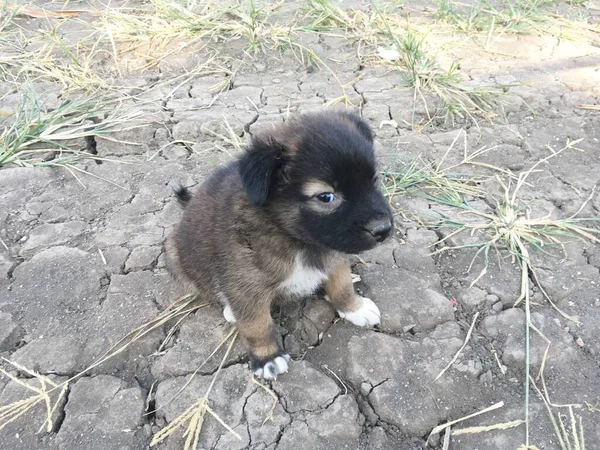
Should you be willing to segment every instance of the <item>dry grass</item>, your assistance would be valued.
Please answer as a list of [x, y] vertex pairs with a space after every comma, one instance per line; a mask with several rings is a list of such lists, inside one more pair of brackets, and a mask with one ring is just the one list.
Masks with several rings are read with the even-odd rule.
[[[40, 431], [45, 427], [48, 432], [52, 431], [55, 414], [70, 384], [85, 374], [125, 351], [131, 345], [143, 337], [177, 319], [175, 326], [192, 313], [208, 305], [208, 303], [200, 303], [192, 295], [186, 295], [175, 301], [153, 319], [135, 329], [118, 341], [85, 370], [60, 383], [55, 383], [47, 377], [36, 373], [11, 361], [5, 360], [16, 369], [32, 377], [40, 383], [40, 388], [29, 381], [25, 381], [0, 368], [0, 373], [35, 394], [0, 407], [0, 430], [11, 423], [21, 419], [38, 404], [44, 404], [46, 409], [46, 417], [41, 426]], [[196, 449], [206, 415], [210, 415], [238, 439], [242, 439], [233, 429], [226, 424], [210, 406], [209, 396], [237, 338], [237, 330], [233, 327], [228, 334], [188, 379], [186, 383], [163, 407], [179, 395], [189, 384], [203, 366], [227, 343], [227, 348], [205, 394], [155, 435], [151, 442], [151, 446], [157, 445], [168, 437], [176, 430], [181, 427], [185, 428], [183, 450]], [[266, 391], [275, 400], [263, 423], [271, 419], [278, 400], [274, 392], [253, 378], [253, 382]]]
[[[129, 58], [144, 60], [134, 66], [141, 71], [155, 67], [171, 56], [207, 52], [213, 69], [204, 61], [195, 69], [180, 76], [180, 86], [213, 70], [227, 71], [229, 84], [234, 74], [217, 55], [223, 45], [243, 43], [246, 55], [241, 64], [261, 53], [290, 51], [301, 63], [313, 62], [329, 73], [339, 86], [341, 95], [329, 103], [349, 102], [348, 85], [341, 82], [335, 70], [311, 48], [301, 43], [304, 32], [343, 36], [358, 42], [364, 61], [398, 70], [414, 91], [414, 101], [426, 101], [423, 92], [434, 93], [444, 107], [428, 115], [431, 122], [437, 119], [451, 122], [457, 117], [475, 121], [480, 117], [492, 120], [490, 112], [498, 103], [505, 86], [487, 86], [476, 88], [465, 85], [454, 62], [443, 64], [429, 36], [429, 24], [410, 21], [388, 5], [374, 5], [373, 12], [345, 11], [330, 0], [309, 0], [291, 21], [281, 24], [272, 20], [272, 14], [280, 3], [270, 5], [247, 1], [220, 7], [209, 1], [203, 9], [163, 0], [150, 0], [141, 8], [99, 10], [88, 38], [78, 45], [68, 44], [59, 34], [59, 27], [53, 27], [34, 38], [15, 25], [16, 8], [0, 5], [0, 73], [4, 79], [19, 83], [25, 80], [60, 82], [65, 92], [78, 91], [94, 92], [116, 88], [94, 69], [99, 58], [109, 54], [119, 72]], [[439, 244], [443, 245], [456, 234], [467, 233], [482, 236], [481, 243], [439, 249], [472, 248], [487, 261], [490, 251], [507, 250], [521, 269], [521, 295], [517, 301], [525, 304], [527, 327], [527, 371], [529, 375], [529, 329], [533, 330], [550, 342], [531, 322], [529, 292], [533, 278], [539, 286], [530, 258], [530, 250], [545, 251], [549, 248], [560, 248], [566, 237], [598, 242], [598, 230], [585, 226], [587, 220], [573, 216], [563, 219], [532, 217], [517, 195], [536, 166], [515, 178], [507, 170], [486, 166], [505, 175], [507, 179], [497, 178], [505, 193], [492, 213], [478, 211], [469, 207], [464, 198], [481, 196], [479, 185], [485, 178], [453, 172], [460, 165], [487, 166], [477, 160], [488, 148], [467, 154], [466, 146], [460, 164], [445, 164], [446, 157], [456, 142], [456, 138], [440, 162], [429, 162], [420, 156], [400, 168], [384, 172], [386, 194], [390, 199], [400, 193], [418, 193], [436, 201], [460, 208], [465, 216], [476, 217], [476, 222], [441, 221], [434, 225], [453, 230]], [[34, 166], [59, 165], [75, 171], [74, 161], [95, 156], [70, 147], [70, 143], [88, 136], [106, 136], [138, 118], [120, 105], [90, 95], [63, 104], [49, 112], [24, 89], [22, 103], [16, 111], [2, 111], [3, 129], [0, 138], [0, 165]], [[441, 17], [456, 27], [470, 33], [481, 33], [488, 41], [496, 34], [534, 32], [597, 41], [598, 27], [549, 15], [542, 1], [533, 1], [518, 7], [507, 1], [507, 8], [499, 9], [486, 2], [465, 17], [458, 14], [452, 1], [439, 1], [438, 6]], [[51, 428], [55, 411], [70, 382], [125, 350], [133, 342], [173, 319], [182, 319], [205, 304], [196, 305], [189, 299], [180, 299], [151, 322], [138, 328], [119, 342], [83, 372], [60, 384], [13, 363], [15, 368], [35, 378], [41, 387], [24, 382], [4, 371], [6, 375], [35, 394], [30, 397], [0, 408], [0, 428], [22, 417], [39, 403], [46, 404], [46, 419], [42, 425]], [[577, 427], [572, 405], [552, 405], [545, 387], [542, 374], [530, 382], [544, 400], [559, 440], [570, 450], [584, 450], [581, 418]], [[158, 443], [179, 427], [186, 427], [185, 448], [196, 448], [206, 413], [220, 420], [207, 401], [214, 384], [214, 379], [205, 395], [153, 438], [153, 444]], [[215, 136], [238, 150], [243, 143], [227, 123], [224, 133]], [[463, 430], [468, 433], [519, 425], [520, 421]], [[527, 391], [525, 422], [528, 429], [529, 380], [526, 379]], [[567, 319], [574, 319], [559, 309], [539, 285], [548, 301]], [[543, 161], [577, 145], [572, 142]], [[556, 407], [567, 408], [567, 416], [554, 413]], [[235, 339], [230, 335], [231, 340], [217, 375]], [[444, 425], [439, 431], [472, 416]], [[596, 105], [581, 105], [587, 109], [597, 109]], [[46, 160], [48, 152], [52, 152], [52, 160]], [[473, 284], [486, 272], [484, 268]], [[379, 47], [388, 53], [377, 53]], [[52, 402], [50, 394], [58, 394]]]
[[[488, 164], [478, 161], [478, 159], [489, 151], [493, 151], [495, 147], [482, 147], [472, 152], [468, 150], [467, 136], [465, 130], [459, 130], [453, 141], [439, 160], [435, 161], [428, 161], [419, 156], [405, 163], [398, 161], [382, 172], [384, 193], [389, 200], [392, 207], [396, 209], [393, 201], [396, 196], [406, 194], [422, 196], [430, 200], [447, 205], [459, 207], [466, 204], [466, 199], [479, 198], [483, 196], [480, 185], [488, 180], [487, 176], [464, 173], [463, 169], [468, 166], [495, 169]], [[449, 156], [458, 151], [458, 145], [459, 139], [463, 141], [462, 159], [457, 163], [448, 162]]]
[[434, 382], [438, 380], [453, 364], [469, 342], [470, 338], [478, 317], [480, 315], [478, 311], [473, 317], [471, 325], [464, 340], [463, 344], [455, 354], [449, 362], [436, 377], [434, 380]]
[[[578, 214], [590, 200], [591, 196], [584, 202], [576, 213], [564, 219], [553, 219], [549, 217], [531, 217], [529, 211], [519, 200], [519, 192], [526, 183], [528, 177], [541, 165], [565, 151], [576, 149], [576, 145], [579, 141], [568, 141], [564, 147], [551, 153], [548, 157], [542, 159], [516, 178], [505, 182], [498, 176], [497, 179], [504, 191], [504, 196], [497, 201], [496, 209], [491, 213], [479, 211], [464, 205], [460, 206], [463, 215], [476, 217], [477, 221], [473, 222], [442, 219], [437, 225], [443, 228], [449, 228], [453, 230], [436, 244], [444, 246], [434, 253], [439, 253], [454, 249], [476, 249], [475, 255], [471, 264], [481, 255], [484, 259], [484, 267], [470, 285], [474, 284], [487, 272], [489, 252], [505, 250], [511, 255], [513, 263], [518, 264], [521, 274], [521, 293], [515, 304], [524, 303], [526, 318], [526, 369], [527, 377], [525, 384], [526, 399], [525, 412], [526, 437], [525, 448], [530, 448], [529, 440], [530, 330], [538, 334], [546, 343], [546, 356], [552, 342], [535, 326], [531, 319], [530, 291], [533, 280], [549, 303], [560, 315], [577, 324], [577, 319], [562, 311], [552, 300], [538, 280], [535, 268], [531, 261], [531, 251], [539, 251], [549, 254], [548, 249], [555, 248], [562, 249], [565, 239], [576, 239], [600, 243], [600, 229], [588, 227], [585, 223], [600, 220], [596, 218], [577, 218]], [[481, 242], [477, 243], [451, 246], [445, 245], [451, 238], [462, 233], [481, 236]], [[543, 365], [538, 378], [543, 377]], [[555, 426], [555, 430], [564, 430]]]
[[46, 30], [42, 29], [34, 34], [30, 32], [26, 33], [15, 22], [15, 9], [12, 14], [5, 17], [4, 22], [0, 24], [0, 73], [4, 81], [10, 81], [18, 86], [25, 81], [59, 83], [62, 87], [63, 92], [68, 93], [81, 91], [88, 92], [111, 89], [111, 83], [95, 68], [97, 60], [101, 60], [102, 48], [99, 48], [100, 41], [93, 41], [87, 50], [78, 45], [69, 45], [60, 35], [60, 23]]
[[[122, 353], [131, 345], [143, 337], [162, 327], [170, 321], [179, 317], [184, 316], [208, 305], [207, 303], [200, 303], [191, 296], [187, 295], [175, 301], [153, 319], [135, 329], [118, 341], [94, 362], [84, 370], [65, 381], [57, 384], [45, 376], [7, 360], [14, 368], [38, 380], [40, 384], [39, 388], [28, 382], [22, 380], [0, 368], [0, 372], [18, 384], [35, 393], [33, 396], [21, 399], [7, 405], [0, 406], [0, 430], [9, 424], [23, 417], [35, 406], [43, 402], [46, 408], [46, 417], [41, 426], [40, 431], [46, 426], [48, 432], [52, 430], [53, 420], [54, 415], [69, 385], [74, 381], [109, 360]], [[53, 403], [51, 400], [51, 395], [57, 395]]]
[[487, 48], [490, 42], [498, 36], [510, 34], [531, 34], [550, 35], [558, 38], [579, 42], [586, 42], [596, 46], [600, 45], [598, 34], [600, 27], [589, 20], [586, 6], [581, 4], [571, 4], [566, 15], [559, 15], [552, 12], [553, 2], [542, 0], [521, 1], [505, 0], [502, 6], [494, 6], [491, 2], [484, 0], [475, 5], [451, 0], [435, 0], [438, 18], [454, 27], [461, 32], [473, 35], [480, 35], [484, 37], [483, 47]]
[[[474, 86], [463, 83], [456, 61], [442, 64], [438, 55], [443, 37], [432, 33], [432, 24], [426, 20], [409, 18], [391, 3], [374, 3], [370, 12], [345, 10], [331, 0], [307, 0], [294, 16], [282, 23], [272, 17], [281, 3], [269, 4], [252, 0], [233, 2], [223, 6], [208, 1], [200, 8], [195, 2], [184, 5], [165, 0], [152, 0], [137, 8], [110, 8], [94, 11], [94, 20], [86, 24], [90, 27], [89, 37], [69, 46], [57, 33], [62, 24], [52, 27], [36, 39], [22, 35], [19, 39], [0, 40], [0, 46], [11, 49], [0, 57], [6, 75], [12, 75], [15, 81], [24, 76], [37, 79], [59, 81], [66, 90], [111, 89], [110, 85], [102, 75], [95, 70], [95, 62], [108, 58], [112, 59], [116, 70], [148, 70], [172, 56], [203, 54], [212, 48], [219, 53], [230, 44], [238, 48], [241, 42], [249, 61], [258, 53], [290, 51], [295, 58], [304, 63], [313, 62], [329, 73], [340, 87], [341, 95], [329, 103], [351, 103], [347, 85], [340, 80], [335, 70], [309, 46], [302, 44], [304, 35], [312, 33], [341, 36], [357, 43], [364, 63], [388, 66], [401, 72], [407, 85], [414, 89], [414, 102], [424, 102], [430, 121], [454, 122], [456, 118], [477, 123], [479, 118], [494, 119], [493, 109], [501, 102], [501, 95], [509, 86], [490, 85]], [[526, 6], [508, 4], [505, 9], [499, 10], [486, 3], [471, 14], [469, 29], [486, 29], [488, 34], [516, 31], [521, 27], [539, 23], [540, 18], [546, 18], [545, 2], [535, 1]], [[462, 24], [464, 18], [454, 10], [455, 2], [443, 1], [438, 4], [439, 14], [447, 20]], [[0, 24], [0, 32], [8, 27], [11, 33], [20, 33], [19, 27], [10, 27], [12, 20], [9, 13]], [[439, 107], [428, 106], [423, 92], [432, 92], [439, 101]], [[394, 52], [394, 57], [382, 57], [377, 49], [387, 49]], [[38, 41], [37, 51], [26, 50], [32, 41]], [[599, 31], [588, 26], [591, 35]], [[69, 18], [84, 23], [82, 17]], [[552, 16], [553, 24], [559, 19]]]
[[[436, 55], [441, 49], [434, 50], [431, 41], [438, 40], [439, 36], [429, 40], [430, 24], [409, 19], [404, 14], [391, 4], [373, 2], [371, 14], [361, 11], [345, 11], [330, 0], [310, 0], [305, 3], [303, 19], [310, 21], [302, 26], [304, 30], [340, 36], [356, 41], [361, 52], [364, 64], [386, 66], [398, 71], [402, 74], [406, 85], [414, 89], [414, 103], [423, 101], [429, 117], [429, 121], [440, 120], [453, 123], [456, 118], [467, 119], [477, 123], [476, 116], [492, 119], [491, 111], [499, 103], [501, 95], [509, 86], [492, 85], [475, 87], [464, 84], [458, 69], [458, 63], [454, 62], [445, 68]], [[441, 103], [441, 108], [433, 114], [429, 114], [429, 108], [422, 91], [433, 93]]]
[[[476, 223], [442, 220], [438, 226], [454, 229], [436, 244], [445, 244], [436, 253], [443, 252], [452, 249], [471, 248], [477, 250], [474, 259], [482, 254], [486, 263], [483, 269], [471, 284], [475, 284], [486, 272], [490, 252], [499, 249], [507, 249], [513, 261], [526, 266], [525, 275], [532, 274], [535, 278], [535, 271], [530, 262], [530, 248], [546, 253], [553, 248], [563, 249], [565, 238], [574, 238], [599, 243], [600, 241], [596, 235], [600, 234], [600, 230], [583, 225], [587, 222], [599, 221], [599, 218], [582, 218], [576, 217], [591, 199], [592, 193], [575, 214], [563, 219], [553, 219], [549, 216], [532, 218], [527, 207], [520, 202], [518, 196], [519, 192], [527, 183], [527, 178], [536, 171], [537, 167], [567, 150], [575, 149], [578, 141], [568, 142], [562, 149], [554, 151], [547, 157], [540, 160], [528, 170], [520, 174], [515, 181], [509, 179], [507, 183], [496, 175], [496, 179], [504, 191], [504, 197], [497, 200], [495, 212], [489, 213], [476, 210], [465, 204], [459, 206], [464, 210], [460, 213], [465, 216], [476, 216]], [[462, 233], [482, 236], [482, 242], [457, 246], [446, 246], [445, 243], [453, 237]], [[549, 302], [567, 319], [574, 319], [559, 310], [546, 294]], [[517, 305], [525, 298], [525, 289], [522, 289], [521, 296], [516, 300]]]
[[[493, 116], [492, 111], [500, 102], [501, 96], [510, 86], [504, 85], [489, 85], [474, 87], [465, 84], [458, 70], [459, 65], [456, 61], [444, 68], [428, 44], [427, 35], [428, 29], [421, 33], [405, 19], [396, 15], [386, 15], [377, 8], [378, 20], [375, 22], [380, 31], [377, 35], [377, 43], [389, 49], [381, 59], [383, 63], [400, 71], [404, 76], [406, 84], [414, 89], [413, 102], [422, 101], [427, 111], [429, 121], [440, 120], [454, 124], [455, 118], [468, 119], [477, 124], [476, 116], [491, 120]], [[433, 93], [441, 103], [441, 108], [432, 115], [430, 109], [422, 91]]]
[[0, 120], [0, 166], [14, 165], [24, 167], [61, 166], [77, 170], [72, 164], [81, 159], [98, 158], [80, 148], [84, 138], [104, 137], [109, 140], [112, 133], [140, 126], [141, 112], [126, 107], [120, 102], [97, 95], [88, 96], [65, 101], [53, 109], [47, 108], [43, 99], [30, 86], [24, 85], [20, 93], [21, 97], [15, 111]]
[[428, 438], [435, 434], [437, 434], [446, 429], [456, 424], [461, 422], [486, 413], [503, 407], [505, 403], [501, 401], [495, 404], [476, 412], [452, 421], [436, 426], [430, 433]]
[[[251, 0], [220, 6], [209, 2], [201, 9], [194, 4], [185, 6], [166, 0], [152, 0], [138, 8], [113, 8], [96, 11], [94, 21], [85, 24], [91, 28], [88, 38], [78, 38], [78, 43], [69, 45], [59, 34], [60, 24], [35, 37], [23, 36], [2, 47], [6, 56], [0, 56], [5, 76], [12, 76], [16, 83], [24, 77], [59, 82], [66, 91], [105, 89], [115, 88], [95, 68], [100, 60], [112, 59], [114, 68], [120, 75], [123, 70], [147, 70], [174, 56], [181, 58], [186, 55], [203, 54], [213, 48], [220, 53], [229, 45], [239, 47], [242, 41], [248, 61], [259, 53], [289, 51], [301, 63], [314, 63], [329, 74], [340, 88], [341, 95], [329, 102], [351, 104], [347, 83], [342, 82], [328, 61], [303, 42], [303, 36], [313, 33], [331, 33], [354, 41], [368, 52], [366, 58], [372, 63], [388, 66], [402, 73], [408, 86], [414, 87], [414, 102], [425, 100], [421, 90], [432, 92], [441, 102], [442, 107], [429, 116], [429, 120], [453, 121], [458, 117], [475, 121], [475, 116], [490, 118], [490, 111], [497, 103], [503, 87], [494, 86], [472, 87], [463, 84], [455, 62], [445, 69], [440, 65], [425, 40], [427, 24], [412, 26], [387, 4], [381, 7], [374, 4], [374, 12], [345, 11], [330, 0], [308, 0], [293, 18], [281, 23], [271, 18], [281, 3], [268, 4]], [[376, 48], [392, 46], [400, 55], [392, 61], [376, 56]], [[34, 51], [29, 49], [34, 41], [38, 48]]]
[[[57, 384], [47, 377], [39, 374], [5, 358], [1, 358], [16, 369], [32, 377], [41, 384], [37, 388], [32, 381], [25, 381], [14, 376], [0, 367], [0, 373], [16, 383], [20, 386], [34, 393], [34, 395], [0, 407], [0, 431], [9, 424], [19, 419], [39, 404], [43, 403], [45, 407], [46, 417], [38, 432], [41, 432], [45, 427], [47, 432], [53, 431], [54, 417], [56, 412], [67, 391], [69, 384], [68, 382]], [[56, 398], [51, 398], [53, 391], [58, 391], [58, 393], [54, 392]]]
[[[237, 330], [234, 328], [221, 342], [213, 352], [203, 363], [200, 367], [210, 359], [222, 345], [229, 341], [229, 343], [218, 368], [214, 375], [210, 384], [205, 394], [166, 426], [154, 435], [150, 445], [154, 446], [159, 444], [181, 427], [186, 429], [183, 436], [185, 439], [183, 450], [187, 450], [191, 449], [196, 450], [205, 418], [207, 413], [217, 420], [221, 425], [240, 440], [242, 438], [218, 416], [209, 406], [209, 396], [224, 364], [228, 357], [237, 337]], [[178, 391], [177, 395], [187, 387], [197, 372], [196, 370], [189, 378], [186, 384]]]

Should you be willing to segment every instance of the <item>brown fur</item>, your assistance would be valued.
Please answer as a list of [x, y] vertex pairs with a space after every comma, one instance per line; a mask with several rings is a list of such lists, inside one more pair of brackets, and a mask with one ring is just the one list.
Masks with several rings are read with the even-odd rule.
[[[323, 190], [328, 191], [335, 188], [325, 180], [309, 176], [294, 197], [286, 193], [296, 154], [304, 151], [303, 143], [309, 133], [300, 121], [273, 130], [254, 139], [253, 144], [258, 150], [283, 151], [282, 156], [270, 161], [268, 155], [262, 155], [252, 164], [259, 164], [266, 158], [267, 164], [278, 164], [272, 174], [273, 179], [265, 206], [255, 205], [249, 192], [253, 189], [245, 184], [243, 160], [239, 160], [216, 171], [191, 197], [184, 195], [186, 204], [183, 219], [168, 238], [165, 246], [168, 265], [175, 277], [181, 281], [189, 292], [194, 292], [208, 300], [218, 300], [230, 306], [237, 323], [241, 337], [249, 351], [253, 369], [259, 368], [283, 353], [278, 344], [270, 309], [274, 300], [289, 293], [286, 283], [303, 285], [304, 280], [298, 274], [298, 261], [302, 262], [300, 273], [316, 273], [317, 279], [322, 275], [327, 294], [338, 311], [353, 312], [360, 306], [361, 299], [354, 292], [351, 280], [350, 267], [344, 254], [318, 242], [311, 242], [300, 225], [307, 214], [315, 214], [319, 217], [329, 214], [340, 206], [331, 204], [329, 211], [327, 204], [311, 198]], [[367, 145], [373, 145], [356, 122], [343, 115], [321, 115], [325, 126], [328, 121], [365, 141]], [[376, 243], [371, 236], [360, 230], [361, 239], [370, 241], [367, 245], [371, 247]], [[372, 213], [385, 216], [389, 211], [385, 205], [382, 213]], [[371, 174], [367, 176], [368, 188], [371, 189]], [[341, 192], [336, 197], [336, 202], [344, 198]], [[262, 181], [260, 170], [259, 176], [249, 179]], [[255, 157], [250, 148], [248, 156]], [[329, 131], [322, 130], [325, 137]], [[310, 197], [301, 200], [298, 196]]]
[[336, 310], [348, 312], [354, 312], [360, 307], [360, 298], [356, 295], [352, 283], [350, 266], [346, 260], [341, 260], [332, 268], [324, 285], [326, 294], [329, 300]]

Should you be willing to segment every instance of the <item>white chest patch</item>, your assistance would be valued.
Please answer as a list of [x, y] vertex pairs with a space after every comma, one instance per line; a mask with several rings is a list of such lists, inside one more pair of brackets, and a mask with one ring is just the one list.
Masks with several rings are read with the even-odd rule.
[[320, 285], [324, 282], [327, 277], [327, 272], [305, 265], [301, 254], [296, 256], [293, 272], [288, 279], [281, 283], [280, 287], [285, 294], [293, 296], [307, 296], [313, 294]]

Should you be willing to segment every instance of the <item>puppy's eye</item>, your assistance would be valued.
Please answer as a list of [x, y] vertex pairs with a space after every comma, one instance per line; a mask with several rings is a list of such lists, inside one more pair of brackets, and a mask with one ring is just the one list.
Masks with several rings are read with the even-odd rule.
[[332, 193], [326, 192], [328, 193], [322, 193], [316, 196], [316, 198], [320, 201], [324, 203], [330, 203], [334, 201], [335, 199], [335, 197], [333, 193]]

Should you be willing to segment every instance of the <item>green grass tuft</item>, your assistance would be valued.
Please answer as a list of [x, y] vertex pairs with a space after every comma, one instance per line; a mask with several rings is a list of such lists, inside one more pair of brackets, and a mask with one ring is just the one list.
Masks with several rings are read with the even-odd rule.
[[0, 119], [0, 166], [14, 165], [24, 167], [69, 165], [77, 160], [96, 157], [75, 146], [81, 146], [81, 139], [92, 137], [109, 137], [110, 133], [138, 126], [133, 122], [140, 117], [141, 113], [128, 111], [119, 103], [100, 96], [83, 97], [64, 101], [54, 109], [48, 109], [35, 91], [26, 85], [22, 88], [20, 101], [12, 115]]

